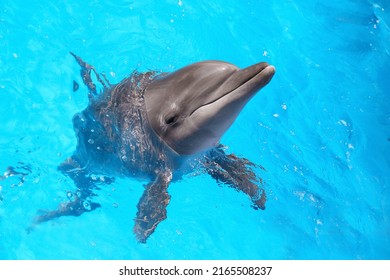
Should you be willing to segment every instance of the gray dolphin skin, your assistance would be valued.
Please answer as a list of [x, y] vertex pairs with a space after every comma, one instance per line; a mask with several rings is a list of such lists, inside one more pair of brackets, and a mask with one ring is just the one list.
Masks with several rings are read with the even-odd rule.
[[219, 61], [205, 61], [188, 66], [155, 81], [146, 88], [145, 95], [146, 108], [149, 121], [152, 127], [165, 143], [178, 153], [186, 155], [193, 154], [214, 147], [225, 132], [231, 125], [247, 102], [263, 87], [270, 81], [275, 71], [274, 67], [264, 63], [257, 64], [242, 70], [231, 64]]
[[[266, 196], [261, 179], [257, 177], [255, 170], [262, 167], [235, 155], [226, 153], [226, 148], [219, 143], [221, 137], [228, 129], [251, 98], [271, 80], [276, 68], [264, 62], [241, 69], [232, 64], [220, 61], [206, 61], [193, 64], [171, 73], [160, 73], [152, 71], [143, 73], [135, 72], [116, 85], [111, 85], [104, 75], [98, 73], [94, 67], [85, 62], [75, 54], [71, 53], [81, 68], [81, 77], [89, 92], [89, 104], [85, 110], [74, 115], [73, 124], [78, 142], [74, 154], [64, 161], [58, 169], [73, 181], [77, 190], [68, 192], [68, 200], [60, 204], [56, 210], [39, 212], [31, 229], [40, 223], [64, 216], [78, 216], [102, 206], [92, 200], [102, 184], [110, 184], [118, 177], [128, 176], [149, 181], [137, 206], [138, 211], [134, 223], [134, 233], [139, 242], [144, 243], [155, 230], [158, 224], [167, 218], [166, 208], [171, 199], [167, 189], [172, 180], [183, 180], [182, 176], [197, 170], [210, 174], [219, 183], [244, 193], [250, 197], [254, 209], [265, 209]], [[105, 174], [98, 178], [93, 174]], [[97, 84], [102, 88], [99, 93]]]

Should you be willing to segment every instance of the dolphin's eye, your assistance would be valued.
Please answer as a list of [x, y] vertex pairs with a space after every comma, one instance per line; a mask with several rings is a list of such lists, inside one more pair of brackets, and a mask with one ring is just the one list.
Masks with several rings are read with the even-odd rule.
[[176, 124], [176, 122], [178, 118], [176, 115], [172, 115], [174, 116], [171, 116], [167, 118], [166, 117], [165, 123], [168, 125], [173, 125], [175, 122]]

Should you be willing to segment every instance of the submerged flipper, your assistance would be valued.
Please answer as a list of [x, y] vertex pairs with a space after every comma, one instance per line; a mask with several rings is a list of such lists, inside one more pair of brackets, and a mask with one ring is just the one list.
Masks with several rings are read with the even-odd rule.
[[[73, 180], [77, 188], [77, 192], [68, 192], [68, 202], [61, 203], [56, 210], [48, 211], [41, 210], [39, 216], [35, 218], [34, 225], [64, 216], [79, 216], [84, 213], [92, 211], [100, 207], [100, 204], [92, 202], [91, 199], [95, 195], [93, 191], [97, 189], [96, 182], [85, 170], [73, 156], [61, 164], [58, 169]], [[110, 180], [105, 180], [105, 183], [110, 183]]]
[[240, 158], [233, 154], [226, 154], [221, 144], [219, 146], [210, 151], [205, 157], [204, 165], [207, 171], [214, 179], [248, 195], [251, 199], [254, 205], [253, 208], [265, 210], [266, 196], [264, 189], [258, 186], [258, 184], [262, 185], [262, 180], [257, 177], [252, 168], [258, 167], [264, 169], [260, 166], [258, 166], [244, 158]]
[[142, 243], [145, 243], [148, 237], [153, 233], [157, 226], [161, 221], [165, 220], [167, 216], [167, 212], [166, 208], [170, 201], [170, 196], [167, 191], [168, 186], [170, 182], [172, 176], [170, 172], [165, 172], [167, 173], [158, 174], [155, 180], [147, 185], [143, 194], [137, 206], [138, 210], [136, 219], [135, 220], [134, 232], [138, 241]]

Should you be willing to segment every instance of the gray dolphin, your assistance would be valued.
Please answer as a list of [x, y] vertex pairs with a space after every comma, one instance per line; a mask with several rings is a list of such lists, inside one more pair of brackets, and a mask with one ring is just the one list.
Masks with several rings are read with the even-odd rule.
[[[88, 64], [71, 52], [81, 67], [81, 76], [89, 91], [89, 104], [87, 108], [74, 116], [73, 123], [78, 141], [75, 153], [59, 166], [60, 170], [74, 181], [77, 188], [77, 192], [68, 192], [69, 201], [62, 203], [55, 211], [43, 211], [35, 220], [36, 224], [66, 215], [78, 216], [101, 206], [91, 201], [100, 182], [92, 174], [100, 173], [121, 176], [130, 176], [150, 180], [137, 206], [138, 211], [135, 219], [134, 232], [139, 242], [145, 242], [160, 222], [166, 219], [166, 208], [170, 200], [167, 189], [170, 182], [197, 168], [204, 170], [219, 182], [243, 192], [251, 198], [254, 208], [265, 209], [266, 195], [261, 186], [261, 179], [257, 178], [253, 168], [259, 167], [246, 159], [225, 153], [225, 149], [218, 141], [234, 121], [247, 102], [262, 88], [269, 83], [275, 72], [275, 68], [265, 62], [241, 69], [232, 64], [220, 61], [206, 61], [193, 64], [171, 73], [159, 73], [151, 71], [144, 73], [136, 72], [116, 85], [111, 85], [104, 75], [98, 74], [94, 67]], [[99, 94], [93, 78], [103, 87]], [[110, 183], [114, 178], [104, 177], [105, 183]]]

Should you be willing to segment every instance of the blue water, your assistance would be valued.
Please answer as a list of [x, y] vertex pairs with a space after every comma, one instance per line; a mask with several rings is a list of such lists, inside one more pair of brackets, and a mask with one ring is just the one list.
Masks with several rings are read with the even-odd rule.
[[[192, 1], [186, 0], [140, 1], [42, 1], [0, 0], [0, 175], [10, 166], [26, 174], [0, 179], [0, 259], [390, 259], [390, 4], [389, 0], [269, 1]], [[207, 175], [189, 176], [170, 185], [171, 202], [168, 208], [168, 218], [159, 225], [146, 244], [137, 243], [132, 232], [137, 203], [145, 183], [130, 179], [119, 179], [101, 189], [95, 199], [103, 207], [79, 217], [66, 217], [43, 224], [28, 234], [26, 230], [39, 209], [55, 209], [60, 202], [66, 201], [66, 191], [74, 189], [73, 183], [56, 170], [57, 166], [75, 150], [76, 141], [71, 120], [73, 115], [88, 106], [87, 91], [82, 85], [76, 93], [72, 91], [73, 79], [81, 83], [78, 66], [68, 52], [74, 52], [106, 74], [112, 83], [118, 82], [135, 70], [172, 71], [193, 62], [209, 59], [225, 60], [242, 67], [264, 60], [276, 66], [277, 72], [270, 84], [251, 101], [222, 140], [229, 150], [263, 166], [257, 175], [264, 180], [268, 199], [266, 211], [255, 211], [246, 196], [226, 187], [220, 186]]]

